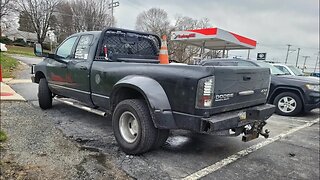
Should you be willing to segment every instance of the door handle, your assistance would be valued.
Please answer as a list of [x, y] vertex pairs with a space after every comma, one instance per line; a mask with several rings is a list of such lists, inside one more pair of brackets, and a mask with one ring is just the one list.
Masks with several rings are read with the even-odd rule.
[[80, 66], [80, 70], [86, 70], [89, 69], [85, 66]]

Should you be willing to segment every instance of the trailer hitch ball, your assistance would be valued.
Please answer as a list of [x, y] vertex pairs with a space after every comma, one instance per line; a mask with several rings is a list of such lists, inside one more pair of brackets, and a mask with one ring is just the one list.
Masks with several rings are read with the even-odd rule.
[[266, 128], [264, 133], [260, 132], [259, 134], [266, 138], [270, 137], [269, 136], [270, 131], [267, 129]]

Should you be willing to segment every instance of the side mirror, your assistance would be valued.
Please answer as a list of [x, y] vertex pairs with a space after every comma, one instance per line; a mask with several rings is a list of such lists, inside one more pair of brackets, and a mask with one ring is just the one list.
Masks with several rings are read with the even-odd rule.
[[43, 57], [43, 52], [42, 45], [39, 43], [35, 43], [34, 46], [34, 54], [39, 57]]

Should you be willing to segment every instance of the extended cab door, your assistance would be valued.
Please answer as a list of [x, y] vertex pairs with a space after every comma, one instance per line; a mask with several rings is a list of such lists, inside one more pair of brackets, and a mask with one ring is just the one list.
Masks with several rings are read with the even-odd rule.
[[72, 92], [70, 92], [69, 97], [71, 97], [85, 103], [89, 105], [92, 104], [90, 93], [90, 68], [93, 57], [89, 55], [91, 54], [95, 54], [91, 52], [94, 51], [91, 47], [92, 47], [92, 43], [94, 38], [94, 35], [90, 34], [85, 34], [80, 36], [79, 40], [76, 44], [73, 55], [69, 62], [67, 66], [68, 70], [68, 75], [71, 77], [69, 78], [73, 81], [68, 81], [67, 86]]
[[[54, 59], [48, 58], [46, 59], [48, 60], [47, 69], [48, 74], [47, 75], [47, 79], [50, 87], [53, 93], [64, 96], [67, 96], [69, 93], [69, 89], [65, 88], [70, 80], [70, 78], [68, 75], [67, 64], [68, 60], [69, 61], [72, 54], [73, 48], [78, 38], [78, 36], [73, 36], [71, 37], [70, 37], [60, 44], [56, 51]], [[56, 59], [59, 59], [65, 62], [67, 62], [65, 63], [58, 62]]]

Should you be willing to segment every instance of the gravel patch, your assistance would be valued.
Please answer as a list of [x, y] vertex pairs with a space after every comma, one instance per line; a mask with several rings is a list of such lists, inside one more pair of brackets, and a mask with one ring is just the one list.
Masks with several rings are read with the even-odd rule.
[[44, 111], [35, 108], [31, 105], [25, 102], [1, 102], [1, 130], [4, 130], [8, 136], [8, 140], [1, 144], [1, 164], [0, 179], [131, 179], [128, 175], [114, 165], [112, 158], [107, 156], [99, 151], [95, 151], [79, 146], [79, 144], [69, 140], [56, 127], [51, 115]]

